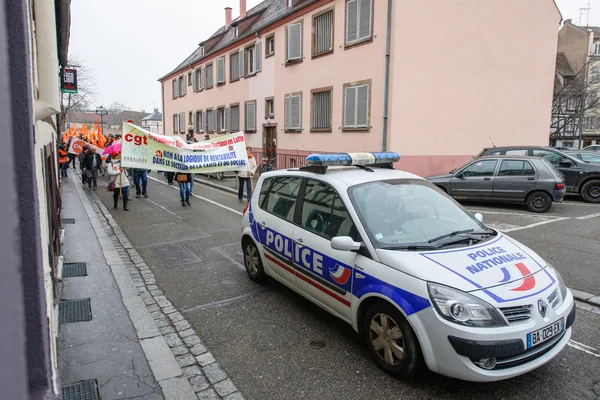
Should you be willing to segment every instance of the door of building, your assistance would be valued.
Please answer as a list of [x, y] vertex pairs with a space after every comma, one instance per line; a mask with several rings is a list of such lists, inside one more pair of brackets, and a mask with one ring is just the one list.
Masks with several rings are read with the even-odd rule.
[[263, 163], [270, 163], [274, 166], [276, 166], [277, 155], [276, 152], [276, 126], [263, 126], [263, 159]]

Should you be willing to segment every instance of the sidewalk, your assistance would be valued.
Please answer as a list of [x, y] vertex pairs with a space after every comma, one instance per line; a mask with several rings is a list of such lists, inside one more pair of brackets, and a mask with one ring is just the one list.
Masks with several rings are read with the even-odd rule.
[[[79, 175], [73, 174], [62, 181], [63, 218], [75, 218], [75, 225], [65, 225], [64, 263], [86, 262], [87, 276], [62, 279], [64, 286], [61, 301], [90, 298], [91, 320], [61, 324], [58, 342], [58, 361], [64, 399], [98, 398], [67, 395], [87, 390], [95, 391], [103, 399], [206, 399], [241, 400], [242, 396], [188, 323], [158, 288], [154, 275], [127, 239], [108, 211], [93, 192], [82, 188]], [[83, 382], [88, 386], [76, 387]], [[106, 190], [101, 183], [99, 190]]]

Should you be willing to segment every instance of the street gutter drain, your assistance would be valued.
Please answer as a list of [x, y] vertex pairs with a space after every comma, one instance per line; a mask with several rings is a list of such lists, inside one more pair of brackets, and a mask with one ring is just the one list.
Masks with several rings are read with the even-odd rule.
[[326, 343], [322, 340], [314, 340], [310, 342], [310, 344], [311, 348], [316, 349], [321, 349], [325, 347], [326, 345]]
[[78, 277], [87, 276], [87, 270], [85, 262], [76, 262], [74, 263], [64, 263], [63, 266], [62, 276], [65, 278]]
[[63, 386], [62, 395], [63, 400], [99, 400], [97, 384], [96, 380], [92, 380], [82, 381], [71, 385]]
[[75, 224], [75, 219], [73, 218], [64, 218], [60, 221], [62, 221], [62, 225], [71, 224]]
[[59, 324], [68, 323], [87, 321], [90, 321], [92, 318], [90, 300], [88, 297], [87, 299], [71, 300], [61, 300], [59, 306]]

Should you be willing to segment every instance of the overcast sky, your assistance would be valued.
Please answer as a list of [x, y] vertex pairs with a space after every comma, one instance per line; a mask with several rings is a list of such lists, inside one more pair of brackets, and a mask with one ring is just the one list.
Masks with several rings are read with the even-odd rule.
[[[170, 71], [194, 51], [200, 41], [205, 40], [225, 23], [224, 8], [228, 6], [233, 7], [233, 19], [239, 15], [239, 0], [72, 0], [71, 5], [72, 21], [69, 53], [83, 60], [88, 68], [92, 70], [98, 92], [96, 106], [109, 104], [116, 101], [137, 110], [150, 111], [154, 108], [162, 109], [160, 84], [156, 80]], [[579, 8], [587, 7], [588, 0], [555, 0], [565, 19], [579, 20]], [[600, 25], [600, 0], [591, 0], [590, 25]], [[258, 4], [262, 0], [247, 0], [247, 10]]]

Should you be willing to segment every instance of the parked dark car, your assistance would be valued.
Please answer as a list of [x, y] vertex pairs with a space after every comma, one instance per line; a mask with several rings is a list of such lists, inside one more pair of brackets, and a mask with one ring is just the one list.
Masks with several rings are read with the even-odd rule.
[[600, 152], [579, 150], [575, 151], [564, 151], [565, 153], [582, 161], [587, 162], [596, 163], [600, 163]]
[[477, 159], [447, 174], [427, 177], [426, 179], [440, 188], [453, 197], [458, 200], [489, 201], [497, 202], [524, 203], [533, 212], [545, 212], [550, 209], [554, 201], [562, 201], [566, 191], [563, 176], [547, 161], [541, 158], [522, 156], [484, 156]]
[[561, 151], [549, 147], [527, 146], [508, 146], [504, 147], [485, 148], [478, 156], [489, 155], [525, 155], [538, 157], [542, 157], [550, 162], [564, 175], [567, 193], [576, 193], [580, 194], [586, 202], [600, 203], [600, 164], [584, 162]]
[[562, 151], [571, 150], [578, 150], [578, 148], [574, 147], [566, 147], [556, 146], [552, 148], [554, 148], [554, 149]]
[[591, 151], [600, 152], [600, 144], [596, 145], [591, 145], [583, 148], [582, 150], [587, 151]]

